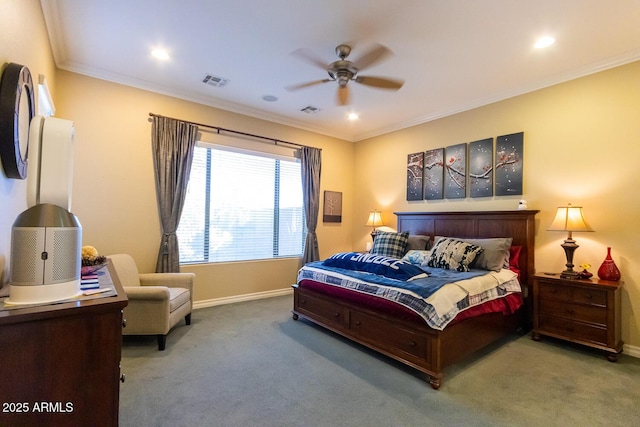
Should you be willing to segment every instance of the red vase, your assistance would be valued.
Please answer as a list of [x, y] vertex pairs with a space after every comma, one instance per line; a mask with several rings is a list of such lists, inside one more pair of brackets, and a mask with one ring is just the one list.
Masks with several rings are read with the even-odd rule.
[[605, 259], [600, 267], [598, 271], [598, 277], [603, 280], [614, 281], [618, 281], [621, 276], [620, 271], [614, 262], [611, 256], [611, 249], [609, 246], [607, 249], [607, 255]]

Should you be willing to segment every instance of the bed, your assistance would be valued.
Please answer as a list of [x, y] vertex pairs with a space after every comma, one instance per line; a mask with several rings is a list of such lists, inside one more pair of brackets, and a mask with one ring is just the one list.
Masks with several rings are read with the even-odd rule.
[[523, 303], [513, 312], [507, 315], [500, 309], [481, 311], [472, 316], [468, 316], [469, 310], [464, 311], [449, 322], [442, 330], [432, 327], [413, 311], [392, 302], [371, 296], [363, 298], [360, 292], [331, 286], [308, 279], [300, 280], [294, 285], [293, 320], [303, 318], [416, 369], [424, 374], [433, 389], [441, 387], [444, 369], [485, 347], [515, 333], [529, 331], [532, 306], [529, 297], [534, 268], [535, 210], [510, 211], [443, 212], [423, 213], [409, 212], [396, 214], [398, 232], [407, 232], [413, 236], [427, 236], [433, 240], [438, 236], [452, 236], [471, 239], [511, 238], [512, 249], [517, 248], [517, 262], [518, 278], [522, 291], [517, 296]]

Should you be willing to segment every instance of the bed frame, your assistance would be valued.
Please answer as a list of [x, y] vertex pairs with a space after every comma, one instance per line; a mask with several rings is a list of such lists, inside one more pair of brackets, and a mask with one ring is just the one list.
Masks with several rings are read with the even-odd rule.
[[534, 246], [536, 209], [513, 211], [479, 211], [473, 212], [397, 213], [398, 231], [408, 231], [412, 234], [435, 236], [452, 236], [474, 238], [513, 237], [513, 246], [522, 246], [519, 262], [521, 273], [520, 281], [523, 288], [524, 305], [514, 314], [507, 316], [497, 313], [486, 314], [455, 323], [440, 331], [431, 328], [426, 325], [398, 319], [386, 314], [378, 313], [367, 307], [344, 301], [322, 293], [294, 285], [294, 297], [293, 320], [301, 317], [410, 366], [425, 374], [430, 385], [436, 390], [441, 386], [444, 369], [486, 346], [514, 333], [529, 331], [531, 317], [530, 288], [534, 273]]

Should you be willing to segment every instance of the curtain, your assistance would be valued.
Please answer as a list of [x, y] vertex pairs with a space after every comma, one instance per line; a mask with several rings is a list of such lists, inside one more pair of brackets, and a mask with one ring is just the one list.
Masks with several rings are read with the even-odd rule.
[[193, 158], [193, 153], [197, 138], [198, 127], [196, 125], [164, 117], [153, 116], [152, 129], [152, 144], [157, 198], [162, 236], [156, 267], [156, 272], [179, 272], [179, 247], [176, 233], [182, 211]]
[[301, 174], [303, 190], [303, 200], [306, 219], [307, 233], [305, 241], [305, 247], [302, 262], [305, 264], [309, 262], [319, 260], [319, 249], [316, 231], [320, 201], [321, 152], [320, 149], [309, 147], [301, 147]]

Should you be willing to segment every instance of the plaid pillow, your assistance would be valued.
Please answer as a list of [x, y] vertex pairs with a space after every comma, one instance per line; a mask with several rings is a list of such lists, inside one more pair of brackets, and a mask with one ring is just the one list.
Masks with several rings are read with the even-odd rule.
[[409, 232], [398, 233], [377, 231], [377, 233], [370, 253], [373, 254], [396, 258], [402, 258], [406, 251], [408, 240]]
[[429, 267], [439, 268], [460, 271], [469, 271], [469, 266], [479, 253], [483, 251], [483, 248], [457, 239], [447, 238], [444, 237], [437, 240], [432, 249], [431, 255], [427, 263]]

